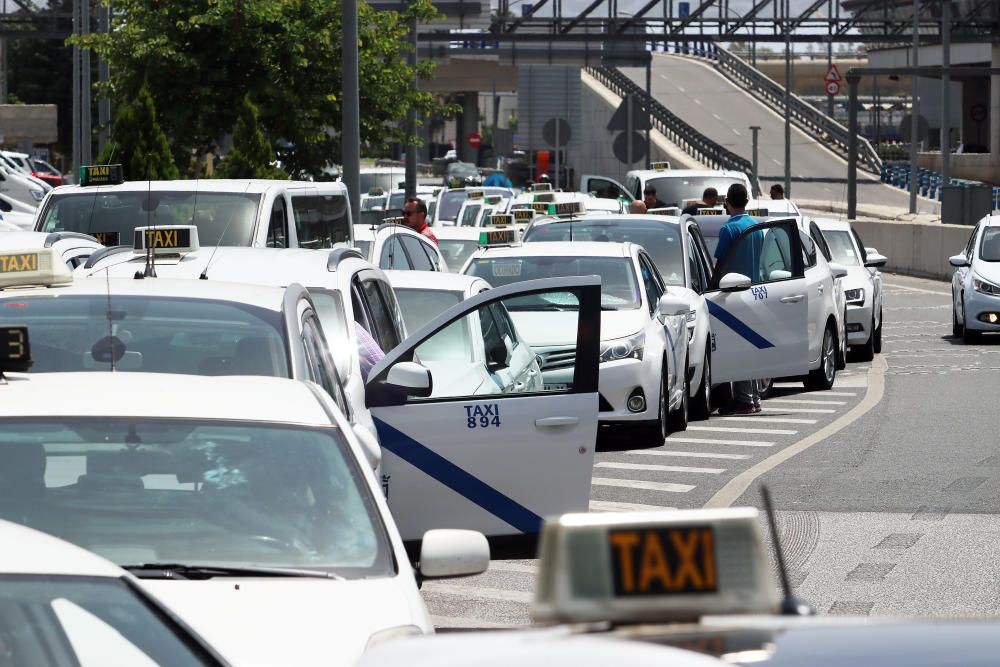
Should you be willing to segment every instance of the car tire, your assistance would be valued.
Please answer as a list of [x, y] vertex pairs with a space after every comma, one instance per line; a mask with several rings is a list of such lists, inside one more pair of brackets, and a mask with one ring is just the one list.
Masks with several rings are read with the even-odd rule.
[[669, 409], [667, 379], [668, 367], [664, 362], [661, 373], [661, 383], [658, 401], [658, 418], [651, 422], [646, 422], [647, 426], [641, 430], [641, 438], [645, 447], [658, 447], [663, 445], [669, 432]]
[[964, 326], [959, 322], [957, 310], [953, 304], [953, 327], [952, 334], [954, 338], [962, 338], [964, 334]]
[[[684, 384], [681, 394], [681, 401], [679, 406], [669, 414], [668, 425], [671, 432], [682, 432], [687, 430], [689, 419], [689, 412], [690, 406], [689, 402], [690, 388], [690, 381], [685, 371], [684, 376]], [[687, 363], [685, 362], [684, 368], [687, 369]]]
[[875, 341], [874, 316], [872, 320], [872, 325], [869, 330], [869, 335], [868, 339], [863, 345], [857, 346], [854, 349], [856, 350], [857, 360], [863, 362], [871, 362], [874, 358], [875, 352], [874, 345]]
[[883, 314], [881, 308], [880, 308], [878, 325], [874, 333], [874, 338], [873, 349], [876, 354], [882, 354], [882, 341], [883, 319]]
[[963, 333], [963, 342], [968, 344], [973, 343], [978, 343], [981, 339], [981, 331], [970, 329], [964, 317], [967, 315], [963, 297], [962, 307], [963, 313], [963, 327], [962, 325]]
[[694, 420], [705, 420], [709, 418], [712, 410], [711, 396], [712, 392], [711, 377], [711, 368], [710, 353], [706, 350], [703, 366], [702, 378], [697, 391], [690, 404], [690, 417]]
[[836, 365], [835, 361], [836, 351], [836, 336], [832, 327], [828, 324], [825, 330], [821, 351], [820, 363], [818, 368], [810, 372], [804, 384], [807, 389], [816, 390], [828, 390], [833, 387], [836, 375]]
[[839, 343], [836, 362], [837, 371], [846, 369], [847, 363], [847, 357], [848, 347], [846, 342], [847, 338], [846, 325], [847, 327], [847, 313], [846, 306], [843, 315], [844, 328], [841, 331], [839, 339]]

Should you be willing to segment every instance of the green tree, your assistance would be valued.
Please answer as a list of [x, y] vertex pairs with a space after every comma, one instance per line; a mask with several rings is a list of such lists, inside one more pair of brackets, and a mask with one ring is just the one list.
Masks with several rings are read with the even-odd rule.
[[233, 145], [220, 165], [219, 175], [225, 178], [282, 178], [287, 177], [281, 170], [271, 166], [275, 159], [275, 152], [267, 137], [259, 125], [259, 116], [257, 108], [247, 95], [242, 101], [240, 114], [233, 132]]
[[[117, 100], [130, 99], [147, 80], [176, 161], [185, 165], [192, 149], [202, 149], [234, 129], [240, 108], [237, 102], [250, 93], [259, 110], [259, 121], [267, 137], [283, 141], [279, 156], [291, 173], [317, 172], [326, 164], [340, 159], [341, 92], [341, 0], [115, 0], [115, 22], [110, 34], [90, 36], [84, 43], [109, 60], [112, 79], [102, 92]], [[414, 107], [420, 117], [442, 109], [429, 93], [410, 90], [415, 71], [405, 62], [409, 19], [427, 20], [437, 14], [429, 0], [414, 0], [405, 13], [377, 12], [361, 1], [359, 8], [359, 38], [362, 141], [377, 150], [387, 141], [405, 141], [405, 114]], [[416, 73], [424, 78], [432, 74], [432, 63], [420, 63]]]
[[177, 178], [178, 174], [166, 136], [158, 123], [154, 102], [147, 86], [142, 84], [134, 99], [122, 103], [118, 106], [109, 140], [98, 159], [99, 164], [122, 162], [126, 180], [164, 180]]

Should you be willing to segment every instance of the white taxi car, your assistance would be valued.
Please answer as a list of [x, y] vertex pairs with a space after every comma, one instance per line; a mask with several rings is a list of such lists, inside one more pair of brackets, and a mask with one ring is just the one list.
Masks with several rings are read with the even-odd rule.
[[[4, 661], [11, 665], [40, 664], [64, 664], [53, 658], [58, 657], [73, 665], [98, 665], [127, 664], [160, 667], [182, 665], [222, 667], [230, 664], [176, 614], [147, 591], [136, 578], [107, 560], [67, 542], [17, 523], [0, 520], [0, 541], [5, 547], [0, 553], [0, 629]], [[4, 488], [0, 508], [11, 502], [22, 480], [9, 480], [5, 471], [0, 471]]]
[[468, 187], [450, 188], [443, 191], [438, 195], [436, 208], [433, 221], [434, 227], [456, 225], [459, 212], [463, 204], [469, 197], [470, 193], [481, 193], [485, 196], [498, 195], [505, 199], [510, 199], [514, 197], [514, 192], [511, 188], [491, 186], [479, 186], [475, 187]]
[[[335, 404], [315, 385], [287, 379], [256, 377], [216, 377], [131, 373], [14, 374], [0, 388], [0, 473], [7, 479], [0, 502], [0, 517], [48, 532], [102, 556], [139, 578], [144, 586], [198, 630], [209, 643], [238, 665], [352, 665], [367, 647], [400, 635], [432, 633], [431, 620], [417, 590], [417, 579], [477, 574], [488, 567], [489, 552], [485, 537], [472, 531], [431, 531], [423, 535], [419, 564], [414, 572], [379, 481], [369, 468], [365, 452]], [[21, 341], [30, 346], [30, 330], [23, 330]], [[448, 515], [438, 515], [438, 525], [450, 523]], [[6, 343], [14, 329], [2, 328]]]
[[[485, 279], [495, 287], [548, 277], [596, 275], [601, 277], [600, 330], [600, 422], [603, 435], [614, 439], [623, 432], [639, 436], [631, 442], [659, 447], [671, 430], [684, 430], [688, 417], [688, 340], [686, 321], [689, 308], [687, 301], [664, 290], [664, 284], [647, 252], [633, 243], [567, 243], [533, 243], [520, 246], [483, 248], [471, 257], [462, 273]], [[515, 325], [540, 355], [543, 381], [547, 387], [560, 387], [567, 382], [566, 357], [572, 360], [578, 351], [574, 344], [575, 332], [566, 326], [553, 327], [553, 314], [575, 323], [577, 317], [572, 305], [540, 297], [507, 305]]]
[[624, 186], [612, 179], [601, 176], [585, 175], [581, 177], [581, 191], [615, 191], [623, 198], [642, 200], [644, 188], [651, 185], [656, 189], [658, 199], [668, 206], [685, 207], [689, 202], [700, 201], [706, 188], [714, 187], [723, 198], [730, 185], [737, 183], [744, 185], [749, 193], [754, 192], [750, 180], [744, 172], [720, 170], [671, 169], [662, 162], [660, 167], [647, 170], [634, 170], [627, 172]]
[[425, 236], [411, 229], [391, 218], [386, 218], [378, 226], [354, 225], [354, 246], [360, 250], [367, 260], [383, 269], [431, 271], [448, 271], [448, 266], [438, 246]]
[[650, 275], [652, 280], [662, 279], [661, 289], [688, 300], [689, 308], [687, 316], [690, 407], [691, 419], [706, 420], [712, 410], [712, 376], [711, 372], [712, 334], [709, 311], [703, 293], [712, 274], [704, 241], [696, 224], [692, 221], [681, 222], [677, 217], [654, 215], [612, 215], [589, 212], [582, 216], [537, 218], [524, 232], [521, 239], [526, 244], [536, 242], [629, 242], [643, 247], [659, 273]]
[[1000, 331], [1000, 216], [991, 215], [981, 219], [973, 231], [964, 250], [950, 258], [949, 262], [955, 269], [951, 286], [952, 298], [953, 332], [956, 337], [962, 336], [965, 342], [978, 342], [982, 333]]
[[[448, 271], [456, 272], [460, 271], [468, 259], [480, 246], [481, 228], [469, 227], [449, 226], [447, 227], [434, 227], [433, 231], [438, 240], [438, 247], [448, 267]], [[530, 213], [529, 218], [533, 215], [533, 211], [521, 213]]]
[[883, 308], [882, 303], [882, 278], [878, 268], [885, 265], [888, 259], [873, 248], [866, 248], [850, 222], [827, 219], [813, 219], [822, 232], [834, 261], [847, 269], [847, 275], [842, 280], [847, 309], [846, 327], [848, 344], [861, 361], [871, 361], [882, 349]]

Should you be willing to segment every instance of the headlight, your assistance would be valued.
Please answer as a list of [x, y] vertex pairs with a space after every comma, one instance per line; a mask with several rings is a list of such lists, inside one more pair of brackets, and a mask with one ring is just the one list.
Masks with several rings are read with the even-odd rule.
[[1000, 287], [994, 284], [984, 280], [974, 275], [972, 281], [973, 288], [977, 291], [986, 294], [1000, 296]]
[[37, 189], [33, 189], [29, 191], [29, 192], [33, 199], [39, 202], [44, 198], [44, 191]]
[[634, 359], [641, 360], [643, 355], [644, 339], [644, 332], [633, 336], [601, 342], [600, 353], [600, 362], [603, 363], [623, 359]]
[[862, 288], [855, 289], [845, 290], [844, 294], [847, 302], [849, 303], [862, 302], [863, 304], [865, 297], [865, 290]]

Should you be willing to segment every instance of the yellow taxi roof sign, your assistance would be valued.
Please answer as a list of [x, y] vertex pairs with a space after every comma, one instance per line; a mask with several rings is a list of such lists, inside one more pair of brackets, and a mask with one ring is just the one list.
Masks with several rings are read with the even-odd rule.
[[681, 213], [681, 208], [674, 206], [665, 207], [649, 209], [647, 213], [651, 215], [674, 216], [679, 216]]
[[479, 247], [505, 247], [517, 244], [518, 240], [517, 228], [508, 227], [494, 229], [485, 229], [480, 233], [478, 243]]
[[195, 225], [159, 225], [161, 226], [138, 227], [134, 229], [133, 244], [133, 252], [138, 253], [145, 253], [148, 249], [152, 249], [153, 253], [159, 255], [177, 255], [189, 253], [199, 249], [198, 230]]
[[516, 222], [522, 223], [531, 221], [535, 215], [535, 210], [531, 208], [519, 208], [517, 209], [513, 209], [511, 212]]
[[693, 621], [705, 615], [778, 612], [779, 598], [764, 548], [758, 512], [753, 507], [710, 510], [673, 510], [611, 514], [567, 514], [545, 523], [539, 545], [539, 571], [531, 616], [536, 623], [610, 622], [619, 624]]
[[757, 208], [759, 209], [747, 209], [746, 212], [747, 215], [753, 217], [768, 217], [769, 213], [768, 209]]
[[651, 168], [654, 170], [667, 170], [671, 168], [671, 164], [666, 161], [651, 162]]
[[79, 171], [79, 185], [82, 187], [108, 185], [115, 185], [124, 183], [124, 178], [123, 169], [121, 164], [113, 164], [109, 165], [88, 165], [80, 166]]
[[11, 287], [46, 286], [69, 283], [73, 281], [72, 273], [57, 251], [52, 247], [0, 251], [0, 289]]
[[508, 226], [514, 224], [514, 215], [510, 214], [493, 214], [486, 217], [487, 226]]
[[560, 216], [571, 215], [580, 215], [585, 213], [585, 207], [583, 201], [576, 201], [562, 202], [549, 204], [547, 213], [550, 215]]
[[697, 209], [696, 215], [724, 215], [726, 212], [723, 207], [705, 207]]
[[397, 216], [395, 217], [387, 217], [382, 219], [381, 224], [404, 224], [404, 218]]
[[485, 194], [484, 190], [478, 189], [468, 190], [468, 199], [480, 199], [484, 198]]
[[540, 183], [542, 182], [533, 184], [531, 191], [534, 192], [549, 192], [553, 191], [553, 187], [551, 183]]

